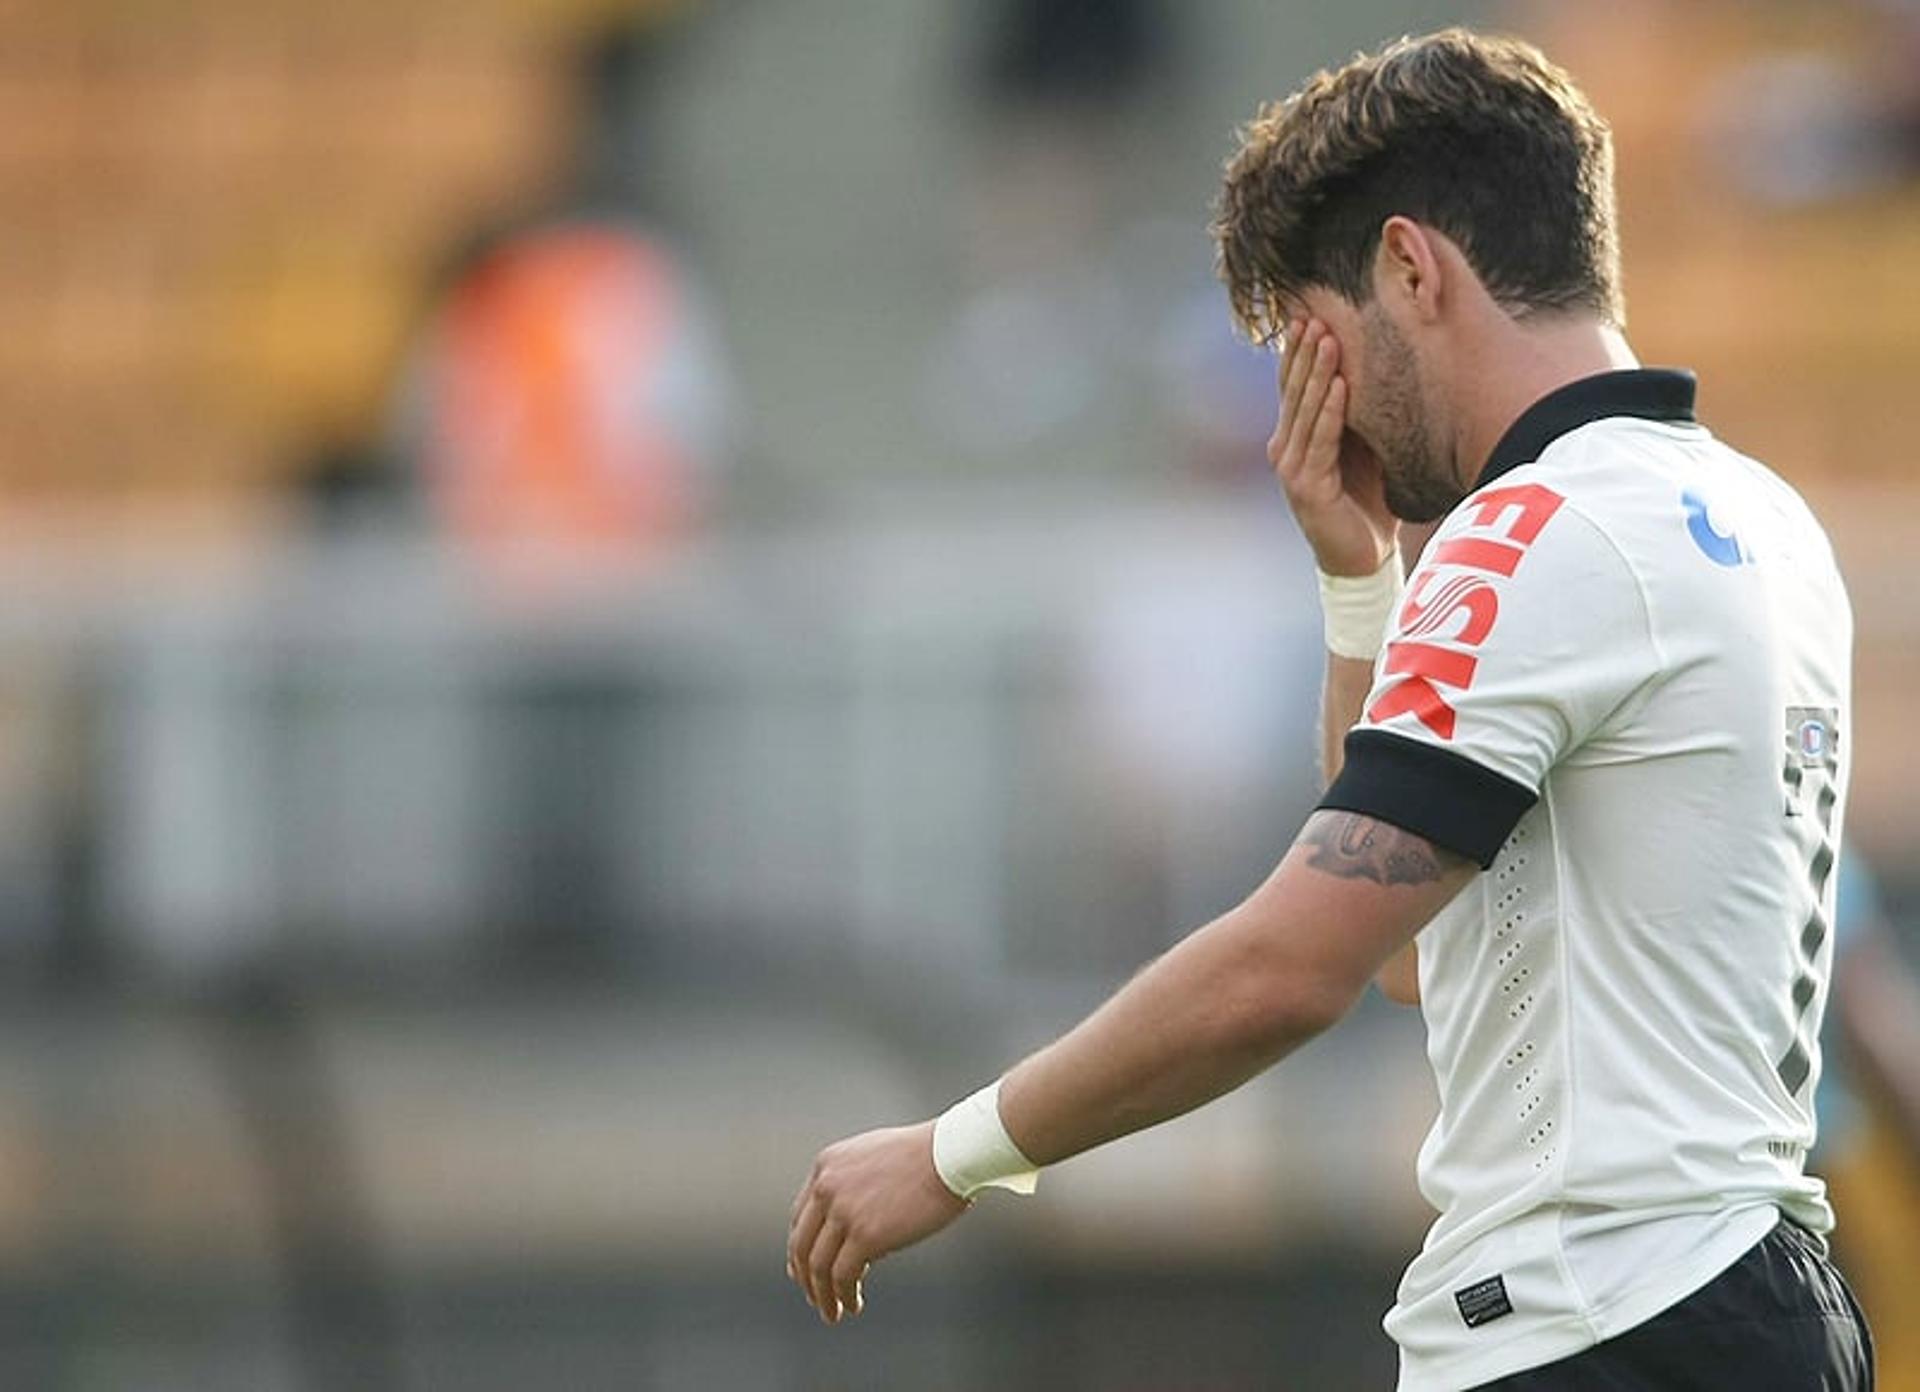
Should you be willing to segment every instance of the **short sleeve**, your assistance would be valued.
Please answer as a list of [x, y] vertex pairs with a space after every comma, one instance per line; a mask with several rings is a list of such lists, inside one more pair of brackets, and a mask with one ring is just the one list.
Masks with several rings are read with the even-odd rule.
[[1362, 720], [1347, 736], [1345, 764], [1320, 806], [1369, 814], [1489, 866], [1518, 821], [1535, 802], [1550, 770], [1588, 739], [1658, 668], [1642, 589], [1624, 558], [1598, 526], [1556, 491], [1538, 482], [1516, 482], [1472, 494], [1437, 533], [1410, 584], [1374, 677]]

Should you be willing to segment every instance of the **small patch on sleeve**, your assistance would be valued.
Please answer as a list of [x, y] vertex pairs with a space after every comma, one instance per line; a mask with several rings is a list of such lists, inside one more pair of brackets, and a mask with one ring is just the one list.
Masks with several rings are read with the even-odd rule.
[[1455, 1300], [1465, 1324], [1470, 1328], [1477, 1327], [1512, 1313], [1513, 1309], [1507, 1294], [1502, 1276], [1496, 1275], [1454, 1292]]

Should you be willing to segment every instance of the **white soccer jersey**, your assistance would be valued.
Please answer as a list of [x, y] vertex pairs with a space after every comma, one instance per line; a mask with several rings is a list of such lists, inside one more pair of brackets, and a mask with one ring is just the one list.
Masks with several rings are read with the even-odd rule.
[[1322, 805], [1367, 813], [1476, 859], [1487, 871], [1419, 935], [1420, 992], [1442, 1109], [1418, 1159], [1421, 1190], [1440, 1212], [1385, 1324], [1401, 1347], [1401, 1392], [1457, 1390], [1568, 1356], [1645, 1321], [1710, 1282], [1785, 1215], [1817, 1233], [1833, 1226], [1822, 1183], [1804, 1172], [1832, 945], [1829, 930], [1846, 779], [1851, 613], [1827, 538], [1794, 490], [1693, 423], [1690, 374], [1635, 370], [1594, 376], [1549, 395], [1514, 423], [1470, 496], [1445, 520], [1411, 582], [1341, 774]]

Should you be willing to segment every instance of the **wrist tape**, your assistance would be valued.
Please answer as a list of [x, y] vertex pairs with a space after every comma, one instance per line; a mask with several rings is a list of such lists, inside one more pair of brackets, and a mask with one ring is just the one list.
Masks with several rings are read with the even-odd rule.
[[1033, 1194], [1037, 1183], [1037, 1168], [1014, 1144], [1001, 1122], [998, 1101], [1000, 1082], [996, 1081], [946, 1110], [935, 1122], [933, 1136], [933, 1163], [941, 1179], [957, 1196], [970, 1201], [979, 1190], [990, 1187], [1003, 1188], [1019, 1194]]
[[1373, 575], [1357, 577], [1318, 574], [1327, 648], [1336, 655], [1347, 658], [1370, 661], [1379, 655], [1405, 586], [1400, 554], [1396, 547]]

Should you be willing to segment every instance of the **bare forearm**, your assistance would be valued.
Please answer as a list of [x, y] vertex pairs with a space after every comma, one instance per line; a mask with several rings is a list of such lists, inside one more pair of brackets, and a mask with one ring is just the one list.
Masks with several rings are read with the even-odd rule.
[[1372, 663], [1364, 660], [1342, 657], [1328, 652], [1323, 689], [1321, 720], [1321, 765], [1325, 783], [1331, 784], [1338, 775], [1344, 763], [1344, 741], [1349, 730], [1359, 722], [1373, 679]]
[[1012, 1069], [1001, 1086], [1000, 1106], [1008, 1134], [1036, 1164], [1047, 1165], [1190, 1111], [1246, 1082], [1327, 1026], [1347, 1005], [1305, 980], [1288, 981], [1279, 963], [1268, 960], [1242, 907], [1193, 934], [1156, 961], [1073, 1031]]
[[1243, 1084], [1316, 1034], [1328, 1023], [1308, 1008], [1289, 1008], [1281, 998], [1260, 998], [1262, 992], [1279, 993], [1241, 939], [1245, 932], [1230, 915], [1205, 927], [1162, 956], [1083, 1023], [1015, 1068], [1000, 1086], [1000, 1110], [1009, 1134], [1035, 1164], [1047, 1165], [1187, 1112]]
[[956, 1219], [973, 1193], [1188, 1111], [1244, 1083], [1340, 1017], [1384, 961], [1468, 882], [1474, 868], [1418, 837], [1357, 813], [1315, 812], [1276, 871], [1245, 903], [1189, 937], [1152, 964], [1082, 1025], [932, 1122], [865, 1132], [822, 1149], [789, 1214], [788, 1272], [830, 1323], [861, 1307], [861, 1280], [870, 1262], [927, 1237]]
[[[1316, 812], [1276, 871], [1244, 904], [1189, 937], [1152, 964], [1085, 1022], [1014, 1069], [1001, 1083], [998, 1109], [1007, 1134], [1026, 1158], [1042, 1166], [1189, 1111], [1237, 1087], [1337, 1021], [1388, 959], [1474, 876], [1474, 866], [1409, 833], [1355, 813]], [[1368, 886], [1365, 912], [1356, 911], [1355, 884]]]

